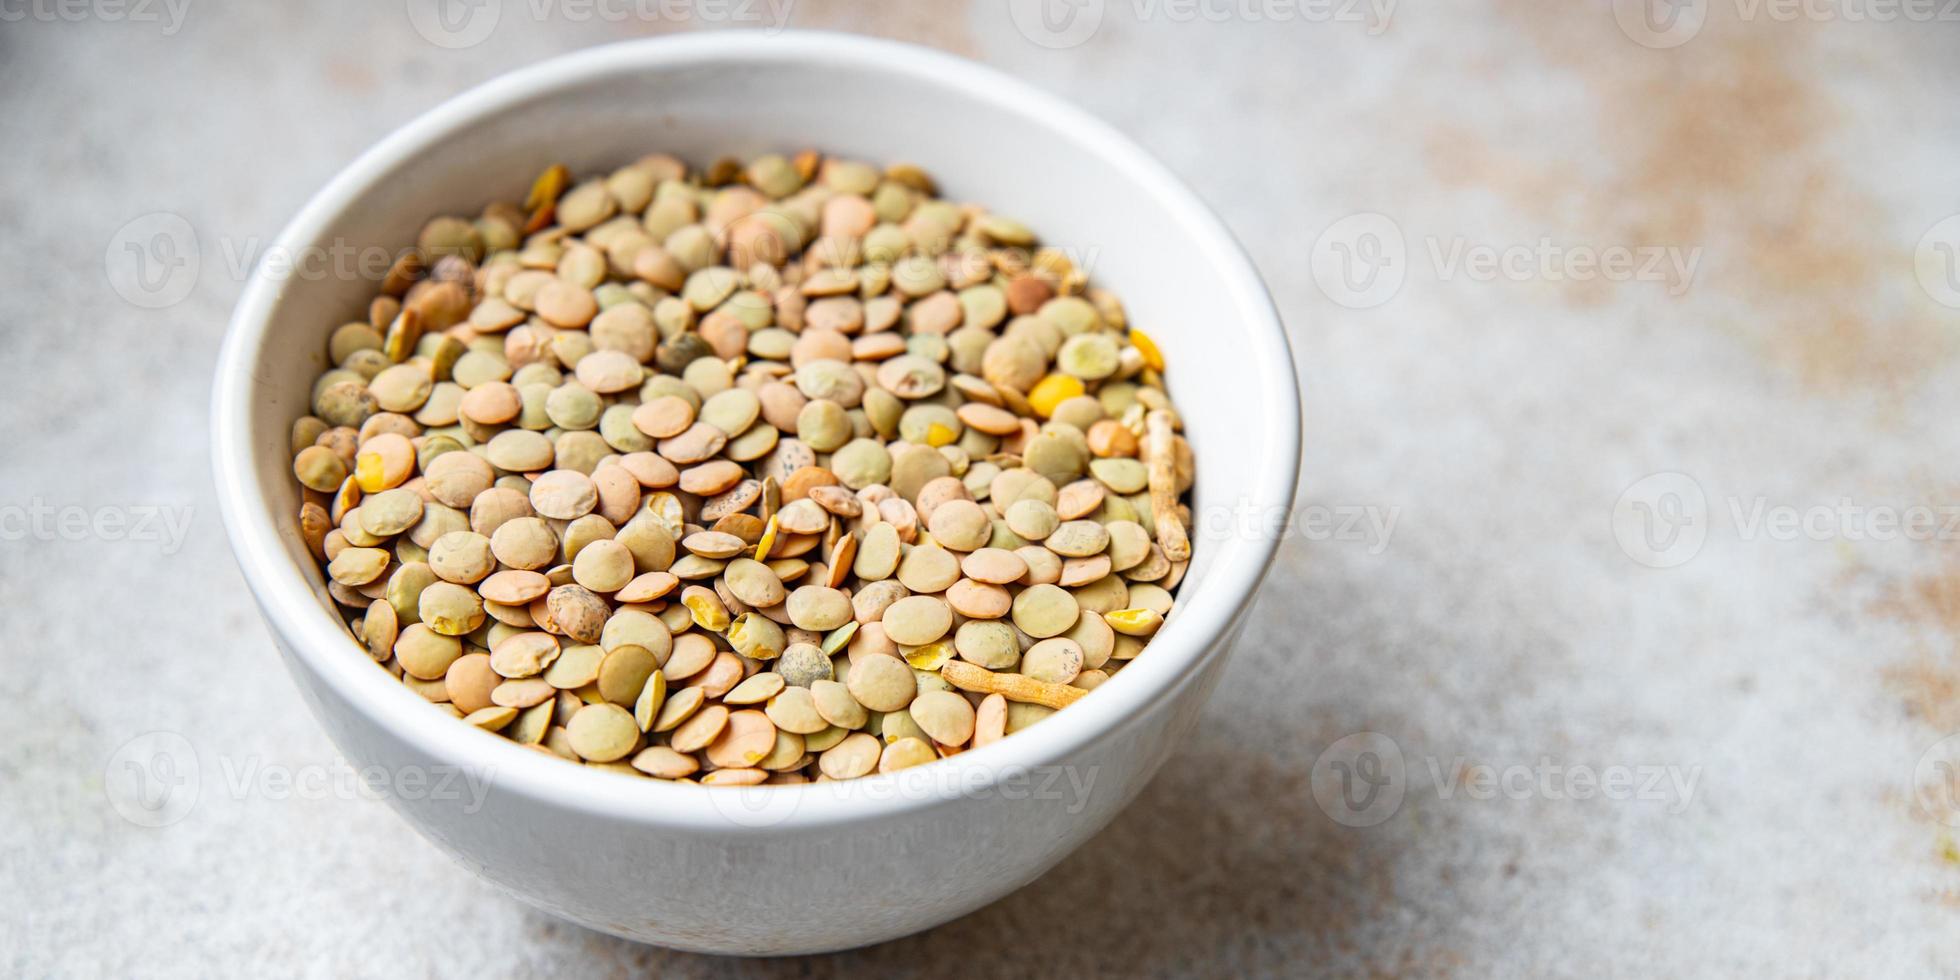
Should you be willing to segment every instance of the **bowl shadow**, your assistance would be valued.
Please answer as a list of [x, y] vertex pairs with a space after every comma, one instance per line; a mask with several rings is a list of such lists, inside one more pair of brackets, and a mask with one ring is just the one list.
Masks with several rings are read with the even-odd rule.
[[526, 912], [538, 929], [580, 935], [594, 967], [615, 964], [622, 975], [780, 977], [928, 975], [1155, 975], [1210, 976], [1291, 974], [1314, 962], [1393, 959], [1389, 950], [1367, 950], [1380, 909], [1391, 900], [1393, 857], [1407, 844], [1395, 822], [1360, 831], [1335, 824], [1315, 804], [1308, 780], [1315, 753], [1326, 741], [1307, 741], [1290, 757], [1248, 752], [1224, 733], [1196, 737], [1173, 757], [1139, 799], [1099, 835], [1039, 880], [975, 913], [916, 935], [837, 954], [766, 959], [689, 954], [633, 943]]

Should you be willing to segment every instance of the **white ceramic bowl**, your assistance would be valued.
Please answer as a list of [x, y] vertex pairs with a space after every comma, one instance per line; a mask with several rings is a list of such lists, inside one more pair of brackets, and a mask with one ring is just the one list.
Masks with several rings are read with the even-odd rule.
[[443, 104], [380, 142], [318, 193], [284, 231], [274, 252], [292, 255], [331, 245], [395, 248], [410, 242], [430, 214], [475, 212], [491, 197], [513, 198], [551, 161], [590, 173], [660, 150], [694, 161], [808, 147], [871, 161], [914, 160], [939, 179], [944, 194], [1024, 218], [1049, 242], [1068, 248], [1162, 346], [1198, 464], [1196, 553], [1173, 616], [1141, 657], [1080, 703], [1003, 742], [901, 773], [842, 783], [735, 790], [672, 786], [580, 769], [470, 728], [431, 708], [373, 664], [349, 638], [294, 527], [299, 498], [289, 470], [288, 432], [323, 361], [326, 333], [364, 310], [376, 283], [355, 278], [253, 275], [236, 310], [215, 377], [213, 451], [219, 495], [236, 557], [309, 704], [351, 764], [389, 773], [394, 808], [463, 864], [525, 902], [597, 930], [666, 946], [719, 953], [778, 954], [844, 949], [914, 933], [983, 906], [1028, 883], [1096, 833], [1136, 795], [1195, 722], [1275, 549], [1276, 540], [1225, 529], [1214, 515], [1289, 510], [1299, 458], [1297, 388], [1282, 327], [1252, 265], [1200, 200], [1134, 144], [1083, 112], [1001, 73], [920, 48], [833, 34], [707, 33], [584, 50], [497, 79]]

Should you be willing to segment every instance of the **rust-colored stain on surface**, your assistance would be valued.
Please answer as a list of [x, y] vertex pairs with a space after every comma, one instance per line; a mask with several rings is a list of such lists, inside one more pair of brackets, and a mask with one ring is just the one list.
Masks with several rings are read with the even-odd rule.
[[367, 93], [376, 87], [376, 79], [371, 66], [346, 59], [334, 58], [326, 62], [324, 73], [327, 82], [335, 89], [351, 93], [360, 94]]
[[1920, 631], [1909, 659], [1885, 669], [1885, 677], [1909, 715], [1941, 733], [1960, 731], [1960, 553], [1942, 555], [1940, 567], [1917, 576], [1890, 591], [1875, 604], [1873, 612], [1916, 626]]
[[[1505, 6], [1546, 65], [1531, 70], [1577, 81], [1591, 111], [1573, 121], [1595, 137], [1587, 158], [1541, 146], [1496, 147], [1464, 128], [1444, 129], [1425, 138], [1432, 169], [1445, 184], [1497, 193], [1521, 210], [1551, 221], [1576, 223], [1595, 244], [1703, 248], [1702, 263], [1671, 318], [1681, 328], [1703, 323], [1735, 331], [1773, 363], [1822, 393], [1901, 389], [1921, 379], [1952, 350], [1912, 272], [1912, 242], [1887, 238], [1888, 211], [1835, 158], [1833, 142], [1851, 116], [1815, 78], [1816, 45], [1810, 35], [1775, 23], [1738, 21], [1727, 5], [1709, 4], [1708, 23], [1695, 39], [1674, 50], [1651, 50], [1632, 43], [1596, 5], [1553, 5], [1511, 0]], [[1572, 284], [1565, 296], [1575, 306], [1597, 305], [1616, 287], [1596, 280]]]
[[826, 3], [795, 6], [793, 27], [844, 31], [925, 45], [969, 57], [978, 56], [977, 45], [969, 28], [970, 3], [965, 0], [936, 0], [930, 3], [883, 3], [868, 5]]

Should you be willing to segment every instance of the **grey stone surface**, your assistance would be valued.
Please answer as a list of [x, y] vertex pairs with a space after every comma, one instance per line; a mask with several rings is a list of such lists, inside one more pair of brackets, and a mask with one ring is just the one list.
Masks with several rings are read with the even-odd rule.
[[[1287, 318], [1306, 394], [1302, 514], [1203, 727], [1130, 811], [1047, 878], [967, 919], [879, 948], [805, 961], [724, 961], [633, 946], [553, 921], [506, 899], [439, 855], [379, 803], [316, 784], [281, 792], [279, 773], [336, 775], [337, 758], [284, 675], [229, 556], [209, 485], [205, 417], [212, 361], [246, 264], [317, 185], [394, 126], [473, 82], [570, 48], [677, 27], [559, 0], [511, 0], [482, 44], [446, 50], [416, 34], [401, 4], [157, 3], [144, 7], [10, 3], [0, 24], [0, 350], [0, 705], [0, 971], [12, 975], [828, 975], [850, 973], [1485, 975], [1951, 975], [1960, 970], [1960, 808], [1912, 779], [1960, 722], [1960, 555], [1944, 522], [1960, 485], [1955, 309], [1937, 302], [1956, 194], [1955, 25], [1852, 18], [1876, 4], [1813, 5], [1789, 20], [1773, 5], [1712, 3], [1698, 34], [1675, 48], [1636, 45], [1638, 4], [1404, 5], [1383, 22], [1342, 20], [1346, 6], [1090, 1], [1076, 13], [1102, 19], [1079, 46], [1044, 48], [1015, 26], [1033, 4], [789, 4], [789, 22], [914, 39], [992, 62], [1076, 99], [1151, 147], [1213, 202], [1260, 263]], [[158, 730], [183, 737], [201, 778], [193, 809], [162, 828], [125, 820], [104, 790], [123, 744]], [[181, 302], [146, 310], [111, 288], [121, 228], [162, 211], [195, 230], [200, 268]], [[1372, 827], [1333, 794], [1350, 733], [1391, 739], [1404, 764], [1384, 770], [1402, 803]], [[1695, 273], [1572, 278], [1563, 263], [1621, 248], [1696, 259]], [[1342, 306], [1341, 245], [1391, 260], [1401, 286], [1376, 306]], [[189, 520], [182, 537], [60, 525], [62, 508], [113, 523], [151, 507]], [[1935, 525], [1883, 537], [1883, 513], [1935, 507]], [[1338, 533], [1348, 514], [1395, 518], [1389, 536]], [[1568, 798], [1572, 766], [1602, 778], [1591, 799]], [[1510, 267], [1477, 264], [1520, 245]]]

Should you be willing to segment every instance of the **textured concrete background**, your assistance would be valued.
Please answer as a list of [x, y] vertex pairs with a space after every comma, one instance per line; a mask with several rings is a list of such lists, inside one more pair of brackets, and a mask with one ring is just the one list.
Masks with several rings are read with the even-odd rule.
[[[1959, 756], [1960, 566], [1951, 520], [1960, 487], [1955, 273], [1960, 30], [1953, 10], [1862, 1], [1696, 0], [1655, 34], [1637, 1], [1400, 6], [1164, 0], [1059, 0], [1045, 23], [1034, 5], [788, 2], [788, 22], [910, 39], [988, 61], [1077, 100], [1148, 145], [1211, 200], [1259, 261], [1287, 318], [1306, 393], [1302, 518], [1200, 731], [1130, 811], [1047, 878], [984, 911], [921, 936], [837, 957], [756, 963], [669, 954], [562, 925], [502, 897], [423, 843], [381, 803], [282, 777], [336, 774], [337, 758], [276, 661], [225, 545], [207, 474], [207, 377], [246, 263], [326, 178], [399, 122], [504, 69], [585, 45], [673, 29], [771, 26], [771, 7], [509, 2], [480, 44], [448, 49], [419, 34], [402, 3], [4, 2], [0, 22], [0, 334], [7, 357], [0, 432], [0, 971], [10, 975], [790, 975], [900, 973], [1955, 976], [1960, 962], [1960, 805], [1938, 766]], [[129, 739], [160, 730], [201, 778], [154, 815], [127, 788], [135, 774], [183, 788], [184, 771], [127, 772]], [[189, 242], [199, 266], [156, 290], [134, 279], [127, 243]], [[141, 515], [189, 519], [180, 540]]]

